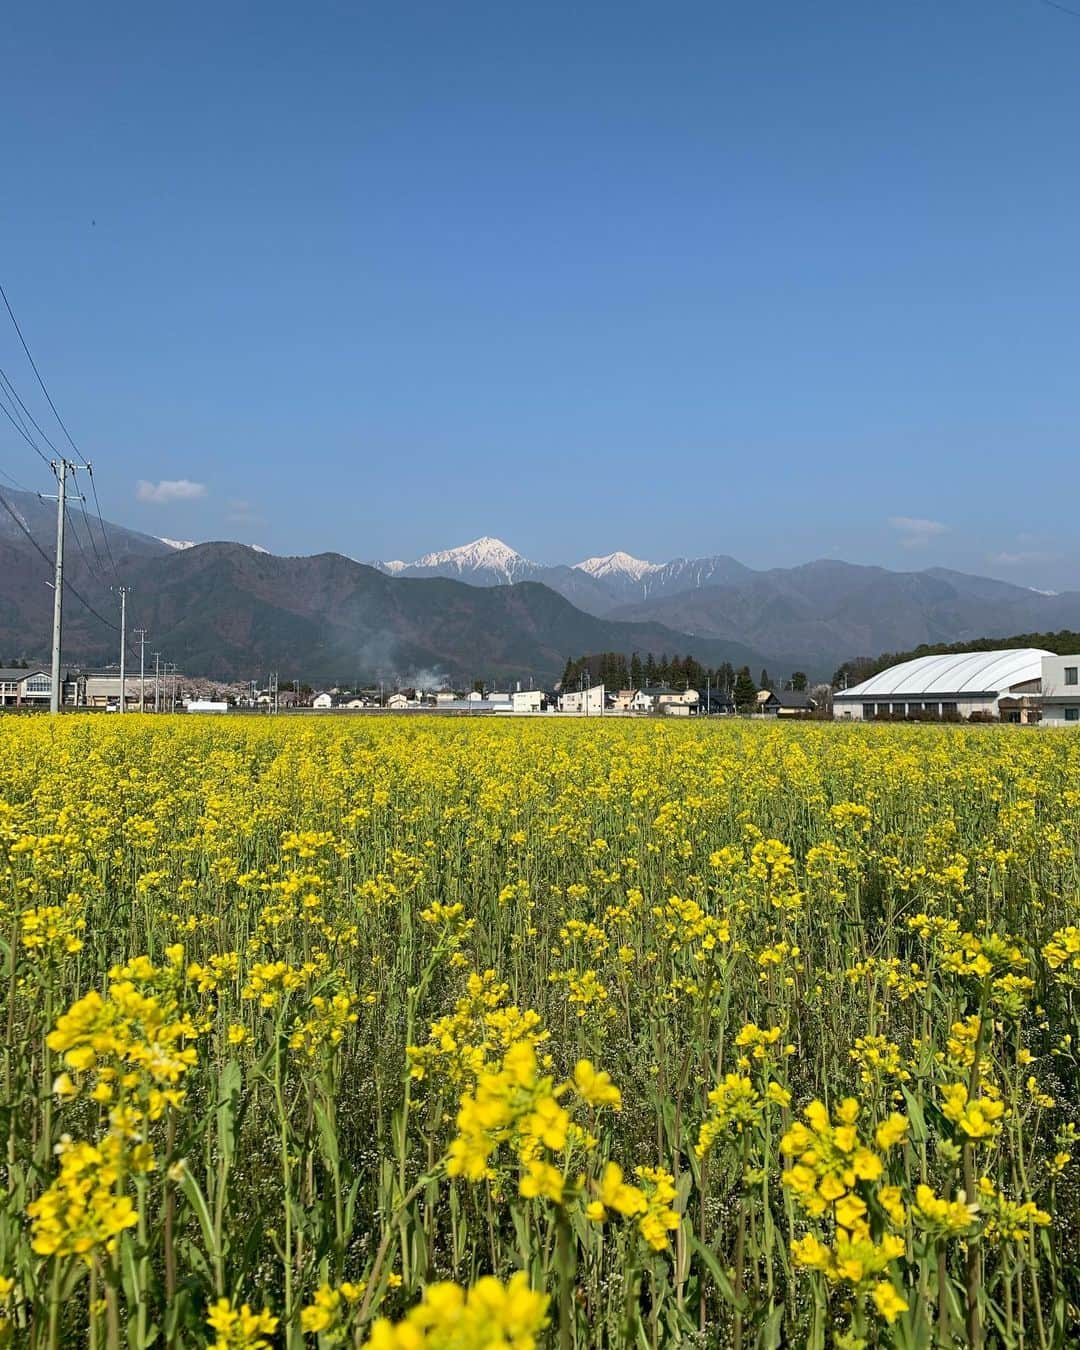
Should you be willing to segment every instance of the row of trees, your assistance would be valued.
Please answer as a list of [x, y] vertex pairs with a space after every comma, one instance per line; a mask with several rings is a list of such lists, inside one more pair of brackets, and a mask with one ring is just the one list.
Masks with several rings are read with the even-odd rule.
[[756, 684], [747, 666], [737, 671], [729, 661], [717, 667], [705, 667], [691, 655], [669, 657], [665, 652], [658, 660], [651, 651], [643, 658], [636, 651], [628, 658], [624, 653], [609, 651], [568, 660], [561, 681], [561, 689], [576, 689], [584, 685], [604, 684], [608, 689], [635, 689], [658, 686], [704, 690], [709, 688], [732, 697], [739, 706], [753, 704], [759, 689], [779, 688], [805, 691], [809, 685], [805, 672], [796, 671], [787, 679], [774, 684], [765, 668]]

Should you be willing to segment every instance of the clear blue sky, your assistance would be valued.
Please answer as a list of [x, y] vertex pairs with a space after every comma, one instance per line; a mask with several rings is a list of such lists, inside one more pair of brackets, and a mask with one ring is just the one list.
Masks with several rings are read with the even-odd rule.
[[[94, 4], [78, 2], [12, 8], [0, 32], [4, 184], [0, 273], [60, 409], [97, 471], [106, 515], [154, 533], [198, 539], [232, 536], [282, 551], [407, 558], [491, 532], [544, 562], [622, 548], [651, 559], [725, 551], [759, 567], [831, 555], [900, 567], [946, 564], [1057, 589], [1080, 586], [1080, 349], [1080, 19], [1036, 0], [912, 0], [908, 3], [424, 3]], [[31, 486], [44, 486], [30, 451], [0, 436], [0, 465]], [[188, 501], [139, 501], [136, 483], [187, 480], [206, 490]], [[33, 386], [6, 327], [0, 360], [27, 397]]]

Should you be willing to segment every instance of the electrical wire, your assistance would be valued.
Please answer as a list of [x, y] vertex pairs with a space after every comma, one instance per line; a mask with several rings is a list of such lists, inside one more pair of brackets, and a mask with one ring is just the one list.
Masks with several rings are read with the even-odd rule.
[[[17, 512], [0, 492], [0, 503], [15, 522], [18, 527], [47, 565], [51, 571], [55, 563], [41, 547]], [[65, 578], [64, 587], [86, 610], [112, 631], [119, 632], [120, 628], [105, 617]]]
[[35, 362], [4, 289], [0, 284], [0, 297], [3, 301], [29, 363], [34, 373], [38, 383], [55, 418], [62, 430], [74, 454], [81, 458], [80, 452], [58, 412]]

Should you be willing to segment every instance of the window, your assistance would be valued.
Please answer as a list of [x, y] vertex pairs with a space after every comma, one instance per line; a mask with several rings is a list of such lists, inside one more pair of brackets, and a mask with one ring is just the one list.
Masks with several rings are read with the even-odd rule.
[[1078, 667], [1064, 667], [1064, 681], [1066, 686], [1078, 686]]
[[955, 702], [942, 702], [941, 707], [941, 712], [942, 716], [947, 716], [956, 715], [958, 711], [958, 704]]
[[903, 703], [895, 702], [891, 704], [892, 715], [903, 716], [906, 714], [906, 705]]
[[26, 681], [26, 691], [29, 693], [51, 693], [51, 677], [47, 676], [33, 676]]
[[1065, 708], [1065, 720], [1069, 722], [1080, 722], [1080, 707], [1075, 706]]
[[872, 703], [864, 703], [862, 706], [862, 715], [864, 719], [869, 720], [873, 719], [876, 714], [876, 704]]

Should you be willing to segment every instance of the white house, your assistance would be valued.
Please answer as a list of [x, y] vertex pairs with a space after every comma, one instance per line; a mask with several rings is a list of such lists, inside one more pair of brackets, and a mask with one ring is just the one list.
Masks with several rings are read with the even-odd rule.
[[543, 691], [537, 690], [513, 691], [511, 698], [512, 710], [516, 713], [537, 713], [543, 711], [546, 705]]
[[1080, 655], [1045, 655], [1042, 660], [1040, 704], [1043, 724], [1049, 726], [1072, 726], [1080, 728]]
[[334, 705], [334, 696], [328, 692], [322, 692], [314, 696], [312, 700], [311, 706], [316, 709], [331, 709]]
[[652, 700], [641, 690], [620, 690], [615, 697], [613, 706], [616, 711], [625, 712], [649, 712], [652, 706]]
[[603, 683], [582, 691], [572, 691], [561, 694], [559, 698], [559, 708], [560, 712], [575, 713], [581, 715], [600, 715], [604, 712], [605, 690]]
[[403, 693], [397, 692], [388, 696], [384, 705], [389, 709], [396, 710], [401, 710], [413, 706], [408, 697]]

